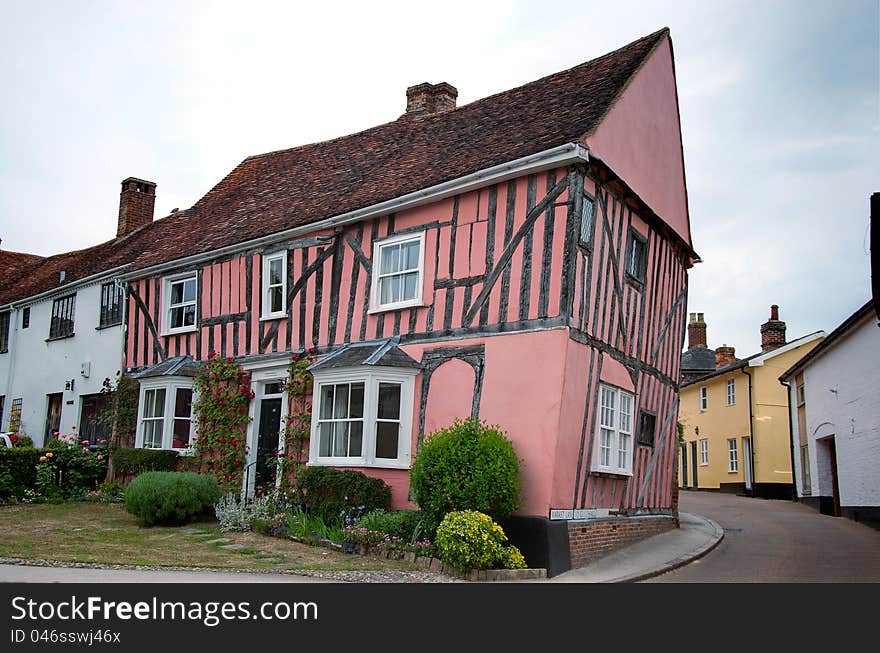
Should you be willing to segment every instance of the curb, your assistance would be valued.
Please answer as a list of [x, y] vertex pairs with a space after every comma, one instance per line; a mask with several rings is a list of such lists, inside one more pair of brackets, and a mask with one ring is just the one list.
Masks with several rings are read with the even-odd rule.
[[701, 515], [690, 514], [690, 516], [701, 520], [712, 529], [712, 535], [705, 545], [697, 550], [678, 557], [654, 569], [644, 571], [610, 580], [609, 583], [632, 583], [655, 577], [682, 567], [704, 556], [713, 550], [722, 540], [724, 536], [723, 528], [713, 520]]

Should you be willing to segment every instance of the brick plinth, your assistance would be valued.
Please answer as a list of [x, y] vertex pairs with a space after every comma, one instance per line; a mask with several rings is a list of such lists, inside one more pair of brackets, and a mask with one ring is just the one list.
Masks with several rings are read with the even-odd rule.
[[587, 521], [570, 521], [568, 525], [571, 562], [572, 568], [582, 567], [622, 547], [648, 537], [673, 529], [675, 525], [673, 516], [645, 516], [643, 517], [626, 517], [602, 519]]

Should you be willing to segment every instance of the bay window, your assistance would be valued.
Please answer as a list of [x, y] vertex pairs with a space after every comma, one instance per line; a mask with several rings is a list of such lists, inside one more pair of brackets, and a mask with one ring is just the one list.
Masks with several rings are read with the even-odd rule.
[[412, 430], [413, 392], [416, 370], [401, 370], [390, 368], [375, 368], [369, 371], [359, 368], [314, 371], [313, 414], [309, 464], [316, 465], [390, 467], [409, 468]]
[[137, 431], [135, 445], [138, 448], [186, 450], [192, 441], [194, 429], [194, 419], [192, 413], [193, 394], [192, 379], [180, 379], [170, 382], [166, 380], [142, 381], [141, 387]]

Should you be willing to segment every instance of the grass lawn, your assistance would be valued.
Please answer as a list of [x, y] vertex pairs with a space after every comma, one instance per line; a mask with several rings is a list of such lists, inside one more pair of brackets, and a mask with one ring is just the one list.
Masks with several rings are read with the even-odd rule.
[[[288, 569], [335, 570], [387, 570], [410, 571], [417, 568], [412, 563], [348, 554], [251, 532], [222, 533], [215, 522], [197, 523], [179, 527], [144, 527], [119, 504], [89, 503], [65, 503], [61, 504], [27, 504], [0, 506], [0, 557], [50, 561], [148, 566], [198, 567], [236, 569], [274, 569], [283, 564]], [[221, 548], [238, 544], [240, 549]], [[224, 537], [231, 541], [211, 542]]]

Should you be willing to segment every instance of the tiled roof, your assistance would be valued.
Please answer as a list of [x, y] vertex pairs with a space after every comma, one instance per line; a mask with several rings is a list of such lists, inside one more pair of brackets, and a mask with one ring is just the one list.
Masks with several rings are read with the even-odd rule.
[[[246, 158], [189, 210], [176, 212], [123, 237], [83, 250], [44, 258], [10, 283], [0, 284], [0, 305], [21, 300], [125, 264], [137, 270], [294, 228], [386, 201], [496, 165], [569, 143], [581, 141], [597, 126], [636, 71], [668, 34], [666, 27], [602, 57], [450, 111], [419, 117], [407, 116], [350, 136]], [[60, 271], [65, 271], [65, 284], [59, 283]]]
[[682, 354], [680, 367], [683, 372], [688, 371], [714, 371], [716, 368], [716, 360], [714, 350], [700, 346], [696, 346], [689, 349]]
[[398, 120], [341, 138], [247, 158], [183, 215], [178, 214], [164, 219], [163, 239], [144, 251], [131, 268], [139, 269], [297, 227], [389, 200], [499, 164], [582, 139], [597, 126], [634, 73], [669, 32], [665, 28], [616, 51], [570, 69], [452, 110], [419, 118], [403, 116]]
[[363, 366], [394, 367], [418, 369], [422, 366], [398, 347], [398, 339], [391, 338], [377, 342], [348, 344], [329, 355], [314, 363], [308, 368], [310, 371], [336, 369]]
[[176, 376], [195, 377], [197, 376], [200, 364], [194, 361], [191, 356], [177, 356], [165, 360], [157, 364], [143, 369], [136, 373], [132, 374], [135, 379], [141, 379], [165, 376]]

